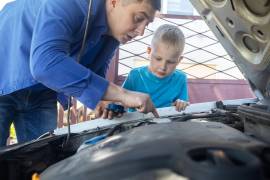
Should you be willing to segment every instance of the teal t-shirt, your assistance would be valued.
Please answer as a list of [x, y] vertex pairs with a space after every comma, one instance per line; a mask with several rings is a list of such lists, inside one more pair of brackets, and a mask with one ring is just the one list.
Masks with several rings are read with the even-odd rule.
[[185, 74], [181, 70], [176, 70], [171, 74], [163, 78], [159, 78], [149, 71], [148, 67], [144, 66], [145, 67], [134, 68], [136, 69], [131, 70], [127, 78], [123, 84], [123, 88], [130, 90], [135, 91], [141, 92], [149, 94], [156, 108], [167, 107], [172, 106], [172, 103], [179, 99], [186, 101], [188, 101], [187, 78]]

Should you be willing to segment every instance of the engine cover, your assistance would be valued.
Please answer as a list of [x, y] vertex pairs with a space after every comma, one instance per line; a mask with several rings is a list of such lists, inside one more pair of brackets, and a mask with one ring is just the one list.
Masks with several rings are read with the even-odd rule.
[[256, 156], [254, 152], [266, 147], [265, 144], [245, 135], [237, 130], [220, 123], [212, 122], [173, 122], [171, 123], [158, 124], [139, 127], [113, 136], [93, 146], [90, 146], [78, 152], [72, 156], [51, 166], [41, 174], [41, 180], [47, 180], [56, 179], [60, 180], [113, 179], [152, 179], [163, 178], [182, 179], [188, 178], [196, 180], [227, 179], [233, 180], [240, 179], [263, 179], [262, 174], [262, 165], [260, 161]]

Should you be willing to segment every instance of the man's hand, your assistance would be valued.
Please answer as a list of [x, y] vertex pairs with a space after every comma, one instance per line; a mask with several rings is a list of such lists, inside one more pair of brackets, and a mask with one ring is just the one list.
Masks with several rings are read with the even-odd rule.
[[108, 88], [104, 95], [103, 100], [111, 101], [116, 102], [120, 102], [124, 107], [129, 108], [136, 108], [139, 112], [146, 113], [152, 112], [155, 117], [158, 118], [159, 116], [155, 107], [149, 95], [142, 93], [125, 90], [125, 89], [118, 86], [112, 83], [110, 83]]
[[104, 119], [113, 119], [114, 117], [118, 117], [118, 118], [122, 117], [123, 113], [118, 113], [108, 110], [107, 108], [110, 103], [113, 103], [109, 101], [100, 101], [98, 105], [96, 106], [95, 111], [95, 117], [98, 118], [102, 117]]
[[142, 93], [130, 91], [126, 91], [123, 95], [122, 102], [123, 105], [127, 107], [134, 108], [136, 108], [138, 112], [145, 113], [147, 113], [152, 112], [155, 117], [158, 118], [159, 118], [159, 115], [149, 95]]
[[189, 104], [190, 103], [185, 101], [178, 99], [173, 103], [173, 106], [175, 106], [176, 111], [181, 111], [186, 109], [186, 108]]

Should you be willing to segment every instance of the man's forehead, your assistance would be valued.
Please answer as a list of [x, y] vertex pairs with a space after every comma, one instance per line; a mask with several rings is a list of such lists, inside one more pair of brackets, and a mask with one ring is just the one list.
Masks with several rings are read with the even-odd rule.
[[148, 3], [144, 1], [142, 2], [137, 2], [125, 4], [122, 4], [127, 7], [129, 6], [130, 7], [126, 9], [127, 14], [128, 13], [136, 14], [140, 14], [142, 15], [147, 19], [148, 23], [149, 23], [153, 22], [156, 14], [157, 9], [156, 11], [149, 3]]
[[151, 13], [144, 11], [139, 11], [139, 13], [143, 14], [149, 22], [153, 22], [155, 15], [155, 13]]
[[137, 12], [141, 13], [150, 21], [148, 22], [152, 22], [154, 19], [156, 12], [156, 11], [149, 3], [143, 2], [144, 3], [140, 3], [140, 7], [141, 6], [138, 10]]

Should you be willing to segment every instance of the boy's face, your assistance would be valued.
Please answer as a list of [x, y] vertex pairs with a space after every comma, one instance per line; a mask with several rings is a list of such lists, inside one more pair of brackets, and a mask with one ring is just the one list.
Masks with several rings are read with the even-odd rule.
[[149, 70], [158, 77], [161, 78], [165, 77], [171, 74], [176, 68], [180, 61], [181, 61], [182, 57], [179, 51], [176, 47], [172, 46], [162, 42], [159, 42], [152, 46], [152, 47], [150, 55], [150, 63]]
[[144, 1], [140, 3], [135, 2], [127, 4], [123, 3], [123, 0], [116, 0], [116, 3], [114, 8], [110, 3], [109, 8], [109, 13], [107, 13], [108, 22], [110, 29], [110, 34], [121, 43], [124, 44], [139, 35], [142, 36], [144, 33], [145, 28], [149, 23], [153, 21], [155, 14], [156, 11], [153, 9], [151, 5]]

